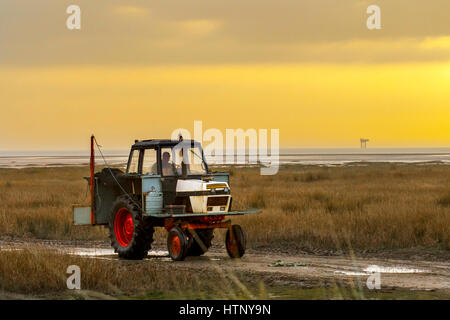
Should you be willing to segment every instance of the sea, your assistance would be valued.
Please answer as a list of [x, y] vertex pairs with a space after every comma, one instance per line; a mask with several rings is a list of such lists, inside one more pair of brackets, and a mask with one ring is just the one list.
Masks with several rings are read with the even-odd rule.
[[[277, 162], [281, 165], [288, 164], [296, 164], [330, 166], [359, 164], [372, 162], [433, 164], [431, 163], [450, 164], [450, 148], [369, 148], [365, 149], [355, 148], [292, 148], [288, 149], [280, 149], [278, 160], [274, 157], [268, 163], [263, 161], [263, 165]], [[0, 150], [0, 168], [9, 168], [44, 167], [75, 166], [87, 165], [90, 159], [89, 150], [57, 151], [14, 151]], [[97, 151], [95, 154], [95, 164], [100, 165], [125, 166], [127, 162], [129, 151], [125, 150], [102, 150], [102, 155]], [[211, 164], [222, 165], [225, 161], [218, 161], [214, 158], [207, 159], [207, 163]], [[245, 165], [252, 165], [247, 154], [244, 161], [236, 164]]]

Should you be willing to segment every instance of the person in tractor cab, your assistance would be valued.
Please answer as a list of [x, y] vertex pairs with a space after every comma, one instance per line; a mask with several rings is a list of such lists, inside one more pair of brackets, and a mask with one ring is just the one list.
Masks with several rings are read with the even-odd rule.
[[[171, 176], [175, 175], [174, 165], [170, 160], [170, 153], [168, 152], [163, 152], [162, 159], [161, 168], [162, 166], [162, 172], [163, 176]], [[156, 161], [153, 165], [151, 170], [152, 174], [157, 174], [157, 165]]]
[[164, 152], [162, 158], [162, 174], [165, 176], [171, 176], [175, 175], [174, 165], [170, 160], [170, 153], [168, 152]]

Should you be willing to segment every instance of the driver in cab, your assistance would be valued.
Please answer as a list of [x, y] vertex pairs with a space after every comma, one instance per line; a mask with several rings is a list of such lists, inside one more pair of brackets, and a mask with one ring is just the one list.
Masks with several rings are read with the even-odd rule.
[[162, 158], [162, 165], [161, 163], [162, 169], [162, 174], [165, 176], [171, 176], [175, 175], [174, 166], [174, 165], [170, 160], [170, 153], [168, 152], [164, 152]]
[[[175, 175], [175, 172], [174, 165], [170, 160], [170, 153], [168, 152], [164, 152], [162, 156], [162, 161], [161, 165], [162, 169], [162, 175], [165, 176], [171, 176]], [[157, 174], [157, 163], [155, 162], [152, 167], [151, 172], [152, 170], [152, 174]]]

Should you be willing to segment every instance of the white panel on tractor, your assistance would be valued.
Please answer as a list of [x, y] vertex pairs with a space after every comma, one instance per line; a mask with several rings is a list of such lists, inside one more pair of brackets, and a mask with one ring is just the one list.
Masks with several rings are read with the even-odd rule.
[[204, 182], [204, 181], [197, 179], [185, 180], [179, 179], [177, 183], [176, 191], [179, 192], [199, 191], [205, 190], [203, 186]]
[[[179, 179], [177, 183], [176, 192], [192, 192], [199, 191], [218, 190], [222, 190], [229, 189], [228, 183], [224, 182], [206, 182], [202, 180], [197, 179], [187, 180], [183, 180]], [[208, 207], [208, 197], [212, 197], [214, 196], [202, 195], [197, 196], [189, 196], [192, 208], [194, 213], [223, 213], [228, 211], [230, 195], [223, 195], [219, 198], [225, 198], [225, 201], [219, 205], [212, 205]]]
[[74, 225], [91, 225], [91, 207], [73, 207], [74, 223]]

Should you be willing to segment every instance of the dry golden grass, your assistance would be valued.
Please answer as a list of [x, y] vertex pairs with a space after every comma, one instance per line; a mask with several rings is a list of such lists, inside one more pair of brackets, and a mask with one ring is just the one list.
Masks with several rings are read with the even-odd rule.
[[205, 298], [222, 299], [253, 298], [253, 294], [246, 290], [234, 275], [210, 269], [199, 272], [185, 272], [180, 265], [175, 273], [173, 268], [161, 265], [158, 261], [129, 261], [113, 259], [109, 260], [88, 258], [57, 253], [41, 248], [7, 251], [3, 250], [0, 254], [0, 299], [2, 295], [1, 292], [25, 294], [28, 299], [31, 295], [58, 298], [83, 297], [83, 292], [68, 290], [66, 284], [67, 278], [71, 275], [66, 273], [67, 267], [71, 265], [79, 266], [81, 273], [81, 289], [91, 291], [86, 298], [126, 297], [132, 295], [153, 298], [159, 293], [163, 294], [162, 298]]
[[[423, 247], [429, 247], [450, 250], [450, 166], [436, 165], [371, 164], [366, 166], [323, 167], [303, 166], [283, 166], [276, 176], [260, 176], [258, 168], [230, 169], [234, 209], [243, 206], [262, 208], [262, 214], [234, 218], [234, 222], [240, 223], [247, 233], [250, 247], [262, 246], [271, 247], [290, 247], [309, 250], [321, 249], [332, 250], [347, 248], [366, 250]], [[33, 237], [47, 239], [107, 239], [107, 231], [100, 227], [72, 227], [72, 204], [88, 203], [87, 183], [81, 178], [88, 175], [88, 167], [63, 167], [54, 168], [0, 169], [0, 234], [21, 237]], [[157, 240], [164, 242], [165, 230], [157, 232]], [[222, 236], [218, 232], [215, 241], [221, 241]]]
[[106, 234], [102, 228], [81, 228], [72, 226], [72, 204], [86, 204], [90, 201], [86, 181], [81, 178], [89, 175], [88, 168], [74, 167], [65, 167], [63, 168], [37, 168], [15, 169], [0, 169], [0, 234], [21, 237], [34, 237], [44, 239], [102, 239]]
[[258, 176], [258, 169], [233, 170], [231, 179], [233, 195], [245, 206], [262, 208], [263, 213], [257, 216], [248, 216], [238, 219], [249, 235], [253, 245], [276, 246], [280, 247], [284, 245], [311, 250], [319, 248], [328, 249], [359, 249], [364, 250], [421, 247], [432, 247], [450, 250], [450, 167], [442, 165], [371, 164], [367, 166], [324, 167], [298, 166], [289, 166], [282, 168], [277, 176]]

